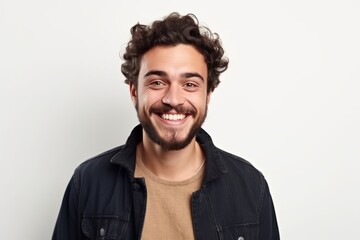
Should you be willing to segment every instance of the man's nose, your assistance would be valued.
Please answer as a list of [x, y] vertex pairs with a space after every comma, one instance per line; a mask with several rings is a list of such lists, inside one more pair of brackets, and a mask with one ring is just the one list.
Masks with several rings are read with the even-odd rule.
[[163, 97], [162, 102], [171, 106], [176, 106], [184, 104], [185, 100], [185, 98], [183, 95], [181, 87], [173, 85], [171, 87], [170, 85]]

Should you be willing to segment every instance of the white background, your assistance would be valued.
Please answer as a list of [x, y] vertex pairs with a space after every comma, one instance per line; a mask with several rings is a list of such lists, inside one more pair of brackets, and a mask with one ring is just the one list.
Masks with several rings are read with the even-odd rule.
[[129, 28], [138, 22], [147, 24], [176, 10], [182, 14], [191, 12], [197, 15], [199, 21], [220, 35], [230, 63], [228, 71], [221, 76], [222, 82], [213, 94], [204, 128], [211, 134], [216, 145], [252, 162], [267, 177], [275, 204], [282, 239], [289, 240], [355, 239], [359, 237], [360, 194], [359, 190], [360, 96], [360, 2], [356, 0], [250, 1], [100, 1], [80, 0], [76, 1], [14, 0], [0, 3], [0, 114], [0, 141], [1, 153], [0, 184], [0, 221], [1, 239], [50, 239], [65, 188], [75, 168], [86, 159], [123, 143], [138, 120], [129, 97], [128, 88], [120, 71], [120, 57], [130, 36]]

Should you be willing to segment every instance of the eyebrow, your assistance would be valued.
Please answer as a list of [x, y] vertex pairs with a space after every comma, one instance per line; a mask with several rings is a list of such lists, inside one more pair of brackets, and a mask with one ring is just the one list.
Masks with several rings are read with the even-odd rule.
[[[165, 71], [157, 70], [150, 70], [145, 74], [145, 78], [146, 77], [153, 75], [159, 76], [162, 77], [168, 77], [168, 75]], [[187, 73], [182, 73], [180, 76], [183, 78], [187, 78], [196, 77], [200, 78], [203, 82], [204, 80], [204, 79], [199, 73], [193, 72], [185, 72]]]
[[145, 74], [145, 78], [146, 77], [153, 75], [165, 77], [169, 76], [168, 75], [166, 72], [158, 70], [151, 70]]
[[197, 77], [201, 79], [203, 82], [204, 80], [204, 78], [199, 74], [195, 72], [188, 72], [190, 73], [185, 73], [181, 74], [181, 77], [186, 78]]

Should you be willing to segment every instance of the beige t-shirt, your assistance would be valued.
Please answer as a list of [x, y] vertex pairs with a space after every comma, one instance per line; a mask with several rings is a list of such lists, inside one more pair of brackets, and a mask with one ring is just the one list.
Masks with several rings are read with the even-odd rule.
[[145, 218], [142, 234], [142, 240], [159, 240], [163, 239], [170, 240], [174, 239], [179, 240], [183, 239], [189, 240], [194, 239], [194, 234], [191, 215], [191, 197], [192, 193], [200, 189], [204, 174], [204, 165], [192, 178], [182, 181], [167, 181], [159, 178], [149, 171], [141, 161], [137, 161], [135, 171], [135, 177], [144, 177], [145, 179], [147, 190], [147, 202]]

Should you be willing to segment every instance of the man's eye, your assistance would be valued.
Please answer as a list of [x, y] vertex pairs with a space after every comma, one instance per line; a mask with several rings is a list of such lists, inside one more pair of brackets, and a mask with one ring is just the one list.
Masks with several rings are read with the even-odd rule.
[[192, 88], [198, 86], [196, 84], [192, 83], [186, 83], [185, 86], [186, 87]]
[[157, 89], [163, 89], [161, 88], [165, 87], [166, 84], [162, 81], [160, 80], [154, 80], [150, 82], [149, 81], [148, 85], [150, 88]]
[[164, 85], [164, 83], [160, 81], [154, 81], [150, 83], [152, 84], [150, 85], [159, 86]]

